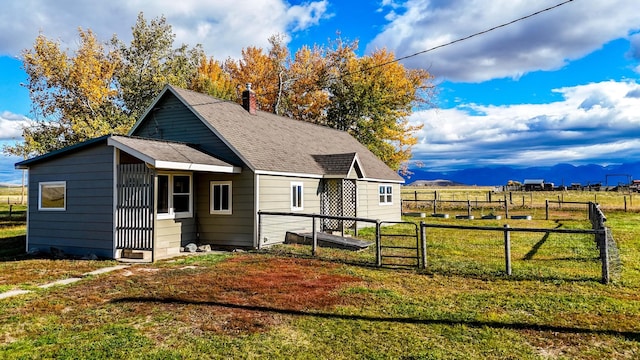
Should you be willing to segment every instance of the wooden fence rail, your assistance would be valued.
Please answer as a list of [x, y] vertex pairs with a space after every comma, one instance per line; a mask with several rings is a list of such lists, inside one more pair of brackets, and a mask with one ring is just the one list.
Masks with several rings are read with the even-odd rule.
[[[559, 229], [510, 227], [506, 224], [502, 227], [486, 226], [477, 226], [446, 224], [428, 224], [424, 221], [420, 222], [420, 238], [417, 245], [419, 267], [427, 269], [427, 251], [426, 240], [428, 228], [433, 228], [457, 230], [490, 231], [502, 232], [504, 240], [505, 268], [506, 275], [512, 275], [511, 262], [511, 233], [518, 232], [573, 234], [582, 234], [593, 235], [596, 243], [600, 249], [600, 259], [602, 263], [602, 273], [601, 282], [606, 284], [610, 283], [609, 259], [607, 239], [609, 230], [604, 225], [606, 218], [596, 203], [591, 203], [589, 210], [593, 229]], [[276, 212], [258, 211], [258, 239], [262, 230], [263, 216], [287, 216], [311, 218], [313, 225], [312, 255], [317, 256], [316, 219], [331, 219], [371, 223], [376, 225], [375, 237], [376, 245], [376, 266], [382, 266], [381, 245], [381, 234], [380, 229], [382, 221], [373, 219], [341, 216], [332, 216], [316, 214], [308, 214], [284, 212]]]
[[[421, 229], [435, 228], [446, 229], [468, 230], [479, 231], [491, 231], [502, 232], [504, 236], [505, 266], [505, 271], [507, 275], [512, 275], [511, 262], [511, 253], [510, 234], [513, 232], [553, 233], [566, 234], [587, 234], [594, 235], [596, 244], [601, 244], [603, 240], [606, 239], [608, 229], [604, 228], [596, 229], [556, 229], [534, 228], [520, 228], [516, 227], [512, 228], [507, 225], [503, 227], [483, 226], [454, 225], [448, 224], [429, 224], [421, 222]], [[610, 281], [608, 258], [606, 253], [601, 250], [600, 257], [603, 264], [601, 281], [606, 284]], [[428, 234], [425, 230], [420, 230], [424, 237]], [[601, 247], [607, 247], [604, 243]], [[426, 243], [426, 239], [421, 241]], [[426, 259], [425, 255], [422, 256]]]

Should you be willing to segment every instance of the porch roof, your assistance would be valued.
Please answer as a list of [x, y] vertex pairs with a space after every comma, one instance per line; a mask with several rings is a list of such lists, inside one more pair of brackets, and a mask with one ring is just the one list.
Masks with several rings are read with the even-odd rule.
[[241, 173], [241, 167], [234, 166], [198, 149], [192, 145], [184, 143], [169, 141], [147, 139], [125, 136], [114, 135], [108, 138], [107, 144], [127, 153], [149, 164], [157, 169], [198, 171], [222, 173]]

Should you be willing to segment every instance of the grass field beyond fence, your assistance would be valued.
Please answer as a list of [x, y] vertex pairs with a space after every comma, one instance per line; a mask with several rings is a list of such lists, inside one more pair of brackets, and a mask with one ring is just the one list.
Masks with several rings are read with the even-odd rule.
[[[473, 208], [483, 210], [487, 213], [492, 211], [500, 213], [504, 211], [504, 199], [508, 202], [509, 207], [515, 209], [544, 209], [545, 201], [584, 202], [593, 202], [599, 204], [603, 210], [640, 211], [640, 193], [628, 193], [613, 191], [584, 191], [578, 190], [556, 191], [518, 191], [495, 192], [493, 187], [450, 187], [429, 188], [417, 187], [403, 187], [401, 197], [407, 209], [432, 210], [434, 198], [438, 200], [438, 210], [444, 210], [462, 208], [466, 208], [466, 201], [470, 202]], [[489, 199], [492, 203], [486, 203]]]

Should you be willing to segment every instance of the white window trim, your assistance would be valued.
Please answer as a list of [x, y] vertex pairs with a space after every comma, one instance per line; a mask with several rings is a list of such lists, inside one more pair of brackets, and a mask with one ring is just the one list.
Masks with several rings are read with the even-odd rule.
[[[302, 182], [291, 182], [289, 187], [290, 191], [290, 202], [291, 210], [294, 211], [299, 211], [304, 210], [304, 186]], [[300, 187], [300, 198], [298, 202], [299, 202], [300, 206], [294, 206], [294, 196], [296, 196], [297, 192], [296, 190], [294, 193], [294, 187]]]
[[[391, 185], [379, 185], [378, 188], [378, 192], [377, 194], [379, 202], [379, 205], [384, 206], [393, 205], [393, 186]], [[385, 192], [387, 188], [391, 188], [391, 193], [389, 194]], [[384, 201], [380, 201], [380, 196], [384, 196]], [[387, 202], [387, 198], [390, 194], [391, 200]], [[384, 193], [382, 194], [381, 195], [380, 189], [384, 189]]]
[[[40, 182], [38, 188], [38, 211], [66, 211], [67, 199], [67, 190], [66, 181], [52, 181], [50, 182]], [[64, 204], [62, 208], [42, 208], [42, 190], [43, 186], [47, 186], [48, 185], [63, 186], [64, 190], [63, 198]]]
[[[160, 220], [170, 219], [189, 218], [193, 217], [193, 178], [192, 174], [188, 173], [166, 173], [158, 173], [158, 176], [169, 176], [168, 192], [169, 190], [168, 199], [168, 206], [169, 210], [168, 213], [157, 213], [157, 219]], [[174, 176], [189, 176], [189, 212], [174, 212], [173, 202], [173, 198], [174, 194], [173, 192]], [[156, 192], [158, 191], [156, 188]]]
[[[232, 181], [210, 181], [210, 214], [231, 215], [232, 213], [233, 194], [232, 190]], [[227, 210], [214, 210], [214, 189], [213, 191], [215, 185], [228, 185], [229, 189], [229, 201], [228, 205], [229, 209]]]

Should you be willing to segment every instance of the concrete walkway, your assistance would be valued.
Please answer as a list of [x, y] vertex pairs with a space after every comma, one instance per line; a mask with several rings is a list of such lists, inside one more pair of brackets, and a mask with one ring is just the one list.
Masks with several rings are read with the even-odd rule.
[[[129, 267], [129, 265], [116, 265], [118, 266], [107, 267], [99, 269], [83, 274], [82, 273], [82, 277], [76, 277], [59, 280], [49, 283], [37, 286], [40, 288], [44, 289], [60, 285], [65, 285], [77, 282], [88, 276], [101, 274], [123, 269]], [[33, 291], [27, 290], [16, 289], [0, 293], [0, 300], [32, 292]]]

